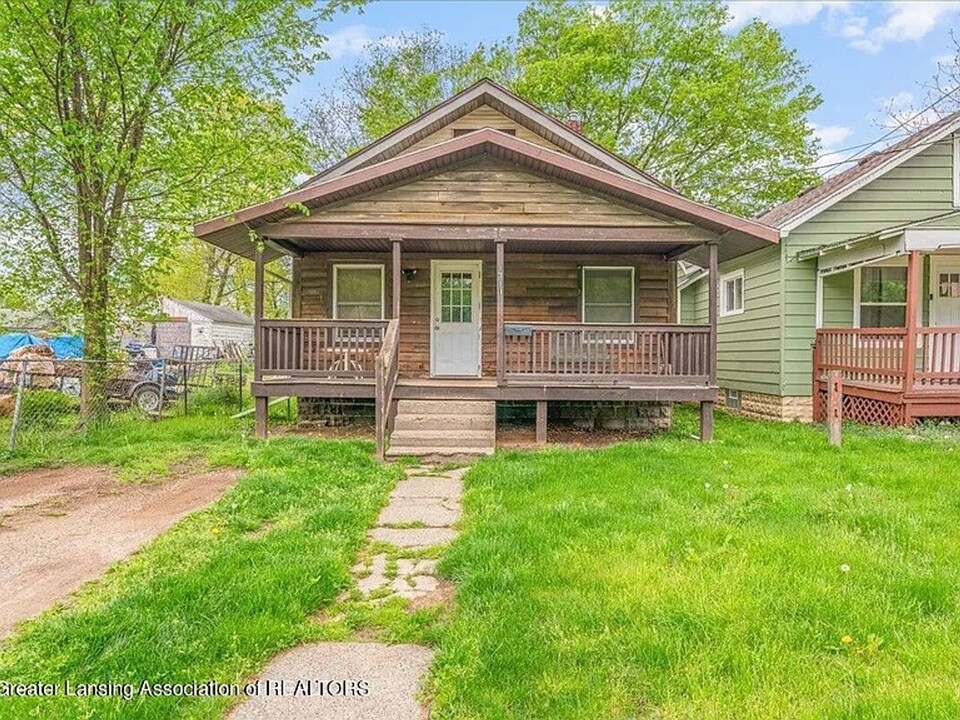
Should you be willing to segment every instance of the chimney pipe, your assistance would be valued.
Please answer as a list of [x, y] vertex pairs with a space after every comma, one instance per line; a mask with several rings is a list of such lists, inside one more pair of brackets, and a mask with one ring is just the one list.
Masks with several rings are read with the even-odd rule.
[[571, 111], [567, 117], [566, 123], [567, 127], [578, 134], [582, 134], [583, 124], [579, 112], [575, 111]]

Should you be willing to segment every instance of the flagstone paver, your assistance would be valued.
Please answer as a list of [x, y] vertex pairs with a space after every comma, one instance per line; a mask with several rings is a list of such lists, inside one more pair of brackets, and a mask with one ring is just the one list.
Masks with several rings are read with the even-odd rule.
[[[417, 646], [385, 645], [375, 643], [316, 643], [296, 648], [276, 658], [256, 681], [266, 687], [266, 681], [284, 680], [283, 693], [278, 696], [259, 695], [246, 700], [231, 713], [232, 720], [274, 720], [322, 718], [346, 720], [420, 720], [426, 716], [417, 699], [419, 687], [432, 659], [432, 649]], [[455, 526], [461, 515], [462, 478], [467, 467], [440, 471], [430, 468], [412, 468], [397, 485], [369, 536], [374, 542], [374, 554], [352, 567], [357, 589], [366, 602], [381, 603], [396, 596], [415, 603], [435, 604], [441, 586], [436, 559], [423, 556], [424, 550], [452, 542], [458, 536]], [[361, 679], [368, 681], [369, 689], [365, 695], [295, 695], [293, 689], [297, 679], [326, 680]]]

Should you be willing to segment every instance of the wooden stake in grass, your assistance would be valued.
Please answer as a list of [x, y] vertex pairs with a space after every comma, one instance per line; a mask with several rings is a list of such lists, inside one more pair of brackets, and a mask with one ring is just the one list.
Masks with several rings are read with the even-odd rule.
[[842, 377], [840, 371], [832, 370], [827, 373], [827, 426], [828, 440], [831, 445], [840, 446], [842, 441]]

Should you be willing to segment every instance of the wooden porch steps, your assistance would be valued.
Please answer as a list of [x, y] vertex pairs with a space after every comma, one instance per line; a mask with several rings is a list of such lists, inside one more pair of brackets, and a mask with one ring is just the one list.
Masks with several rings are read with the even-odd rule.
[[399, 400], [397, 407], [397, 414], [386, 457], [412, 456], [438, 459], [492, 454], [495, 446], [496, 428], [496, 402], [490, 401], [437, 400]]

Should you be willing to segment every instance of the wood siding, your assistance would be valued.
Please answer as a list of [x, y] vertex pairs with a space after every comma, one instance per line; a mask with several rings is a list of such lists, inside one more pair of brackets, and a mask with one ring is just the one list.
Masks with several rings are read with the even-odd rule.
[[452, 139], [456, 130], [475, 130], [487, 127], [495, 129], [504, 129], [513, 130], [518, 138], [552, 150], [564, 152], [561, 148], [489, 106], [484, 105], [455, 120], [424, 138], [406, 150], [404, 154]]
[[610, 199], [520, 171], [504, 163], [485, 160], [314, 212], [309, 218], [296, 218], [297, 223], [371, 223], [394, 224], [410, 223], [472, 225], [494, 224], [499, 225], [538, 225], [661, 227], [681, 224], [641, 212]]
[[[630, 266], [635, 268], [635, 323], [670, 323], [673, 310], [670, 274], [675, 272], [675, 265], [653, 256], [623, 255], [563, 255], [511, 254], [508, 246], [505, 263], [505, 322], [580, 322], [580, 267], [587, 265]], [[430, 259], [471, 260], [479, 256], [466, 254], [425, 254], [403, 253], [402, 268], [416, 270], [418, 274], [410, 281], [404, 280], [401, 289], [400, 373], [408, 377], [427, 377], [430, 370]], [[326, 319], [332, 316], [332, 265], [336, 263], [383, 263], [386, 284], [386, 314], [390, 313], [391, 281], [391, 260], [388, 254], [318, 253], [305, 256], [301, 264], [300, 308], [294, 309], [302, 319]], [[492, 252], [482, 255], [482, 365], [484, 377], [496, 377], [496, 325], [495, 258]]]

